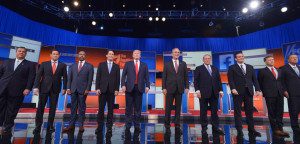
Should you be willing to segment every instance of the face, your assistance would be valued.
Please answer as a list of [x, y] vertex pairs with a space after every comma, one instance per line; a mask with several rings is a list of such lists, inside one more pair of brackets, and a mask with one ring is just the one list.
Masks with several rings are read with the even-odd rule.
[[210, 65], [211, 63], [211, 56], [207, 55], [203, 57], [203, 61], [205, 65]]
[[108, 61], [113, 61], [114, 56], [114, 52], [113, 51], [109, 51], [106, 56]]
[[298, 63], [298, 56], [296, 55], [293, 55], [289, 56], [288, 63], [289, 61], [289, 63], [294, 65]]
[[176, 48], [172, 50], [172, 57], [175, 61], [176, 60], [180, 57], [180, 50], [177, 48]]
[[57, 61], [59, 59], [60, 55], [58, 51], [52, 51], [52, 54], [51, 52], [50, 56], [53, 61]]
[[274, 66], [274, 58], [272, 57], [268, 57], [270, 58], [267, 58], [265, 62], [267, 66]]
[[80, 61], [84, 61], [86, 57], [86, 53], [84, 51], [80, 51], [78, 54], [78, 57]]
[[240, 54], [237, 54], [235, 60], [239, 63], [244, 63], [244, 55], [242, 53], [238, 53]]
[[27, 53], [25, 49], [23, 48], [18, 48], [16, 51], [16, 58], [19, 59], [25, 59]]
[[139, 50], [135, 50], [134, 52], [133, 50], [133, 59], [135, 60], [139, 60], [141, 57], [141, 52]]

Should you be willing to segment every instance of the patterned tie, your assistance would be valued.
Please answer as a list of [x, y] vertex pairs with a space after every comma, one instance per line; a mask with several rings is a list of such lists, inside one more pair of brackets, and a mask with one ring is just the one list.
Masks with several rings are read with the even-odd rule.
[[212, 71], [210, 65], [207, 65], [207, 69], [210, 75], [212, 76]]
[[111, 62], [109, 62], [108, 64], [109, 74], [111, 72], [112, 66]]
[[136, 61], [135, 64], [135, 71], [136, 75], [135, 84], [139, 83], [138, 82], [138, 74], [139, 70], [138, 67], [139, 69], [138, 65], [138, 61]]
[[81, 71], [83, 64], [82, 66], [82, 61], [79, 61], [78, 73], [79, 71], [80, 73], [80, 69]]
[[272, 74], [273, 74], [275, 78], [277, 78], [276, 73], [273, 67], [271, 68]]
[[178, 68], [179, 66], [177, 60], [175, 60], [175, 70], [177, 74], [178, 72]]
[[54, 61], [52, 65], [52, 70], [53, 74], [55, 74], [56, 68], [56, 61]]
[[240, 65], [240, 67], [243, 73], [243, 75], [246, 75], [246, 72], [243, 66], [244, 65]]

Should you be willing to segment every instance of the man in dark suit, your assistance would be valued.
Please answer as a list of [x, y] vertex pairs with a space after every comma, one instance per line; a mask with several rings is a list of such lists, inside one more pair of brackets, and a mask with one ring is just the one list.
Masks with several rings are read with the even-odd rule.
[[203, 56], [203, 60], [204, 64], [200, 66], [196, 67], [194, 74], [194, 85], [197, 96], [199, 98], [200, 104], [200, 115], [202, 130], [202, 135], [207, 135], [207, 127], [208, 123], [207, 116], [207, 112], [208, 104], [210, 105], [211, 109], [211, 120], [212, 125], [213, 133], [224, 135], [223, 131], [219, 129], [219, 118], [217, 113], [218, 111], [218, 104], [219, 94], [221, 98], [223, 96], [222, 85], [219, 70], [215, 67], [211, 65], [211, 56], [207, 54]]
[[25, 59], [28, 50], [24, 47], [16, 47], [16, 59], [11, 59], [6, 61], [0, 65], [0, 127], [1, 127], [0, 131], [0, 135], [11, 134], [12, 128], [14, 125], [14, 121], [21, 106], [24, 98], [24, 96], [28, 95], [33, 85], [36, 70], [35, 68], [35, 64]]
[[274, 57], [269, 55], [264, 58], [264, 62], [266, 63], [266, 67], [264, 68], [259, 70], [258, 74], [258, 78], [259, 84], [266, 102], [268, 110], [268, 115], [270, 124], [274, 135], [279, 136], [289, 137], [289, 134], [283, 131], [283, 121], [282, 123], [283, 115], [283, 109], [284, 105], [283, 100], [284, 102], [283, 95], [283, 89], [281, 83], [281, 72], [280, 70], [275, 68], [274, 65]]
[[180, 51], [178, 48], [173, 48], [172, 51], [172, 61], [165, 63], [163, 71], [162, 82], [162, 87], [163, 93], [166, 97], [165, 106], [166, 104], [165, 115], [165, 121], [166, 133], [170, 133], [170, 123], [171, 111], [173, 104], [174, 98], [175, 100], [176, 109], [175, 112], [175, 123], [176, 129], [180, 129], [180, 121], [181, 109], [182, 95], [184, 91], [187, 95], [189, 90], [188, 72], [186, 63], [183, 61], [179, 61]]
[[290, 117], [291, 125], [294, 135], [294, 139], [297, 138], [298, 143], [300, 140], [300, 130], [298, 120], [298, 116], [300, 112], [300, 68], [298, 65], [298, 56], [294, 54], [291, 54], [288, 58], [288, 64], [287, 64], [281, 68], [282, 72], [282, 83], [284, 94], [288, 99], [288, 104]]
[[99, 103], [98, 116], [98, 128], [96, 129], [96, 133], [101, 132], [102, 130], [103, 125], [104, 121], [104, 111], [106, 103], [107, 103], [108, 112], [107, 117], [107, 124], [106, 122], [107, 129], [107, 133], [111, 133], [112, 132], [113, 120], [113, 112], [115, 100], [115, 96], [117, 96], [119, 91], [120, 79], [120, 69], [118, 65], [113, 62], [114, 58], [114, 53], [112, 50], [108, 50], [107, 55], [106, 53], [107, 61], [100, 63], [97, 70], [96, 83], [96, 93], [99, 97], [98, 98]]
[[60, 54], [57, 50], [53, 49], [50, 54], [51, 60], [46, 62], [43, 62], [40, 66], [36, 75], [35, 81], [34, 84], [34, 88], [33, 90], [35, 95], [39, 95], [38, 110], [37, 108], [36, 119], [36, 123], [35, 121], [36, 127], [33, 132], [35, 134], [39, 134], [41, 130], [41, 127], [43, 123], [43, 119], [44, 109], [47, 102], [49, 96], [50, 102], [50, 109], [48, 119], [48, 124], [47, 131], [49, 132], [53, 132], [55, 131], [54, 127], [53, 127], [57, 103], [60, 91], [61, 91], [61, 80], [63, 77], [63, 88], [62, 92], [63, 96], [66, 92], [67, 82], [67, 75], [66, 64], [62, 63], [58, 61]]
[[244, 63], [244, 57], [243, 53], [240, 52], [235, 54], [235, 59], [237, 63], [237, 64], [232, 65], [229, 67], [228, 74], [228, 78], [231, 91], [234, 103], [234, 110], [235, 126], [237, 130], [238, 134], [238, 137], [243, 137], [242, 126], [242, 119], [241, 108], [243, 102], [244, 104], [245, 110], [248, 127], [249, 135], [257, 137], [262, 135], [254, 129], [253, 114], [253, 98], [254, 92], [253, 85], [255, 88], [255, 95], [261, 95], [260, 89], [259, 86], [253, 66]]
[[134, 50], [133, 53], [133, 61], [126, 62], [122, 73], [122, 77], [121, 81], [122, 91], [126, 93], [125, 95], [126, 99], [126, 113], [125, 111], [126, 119], [126, 127], [125, 132], [126, 134], [130, 133], [130, 128], [132, 124], [132, 113], [134, 110], [133, 124], [134, 122], [135, 133], [139, 133], [140, 131], [140, 120], [141, 116], [142, 100], [143, 93], [148, 93], [149, 89], [150, 89], [149, 74], [148, 68], [147, 64], [140, 61], [141, 55], [141, 51], [139, 50]]
[[[67, 93], [67, 94], [72, 96], [71, 97], [71, 119], [70, 119], [68, 127], [64, 128], [62, 132], [66, 132], [71, 131], [75, 129], [75, 124], [77, 117], [78, 117], [79, 128], [79, 132], [84, 132], [84, 128], [83, 125], [85, 118], [86, 103], [85, 103], [88, 93], [91, 89], [93, 79], [94, 71], [93, 65], [85, 61], [86, 57], [86, 53], [83, 51], [79, 51], [78, 56], [79, 62], [72, 65], [70, 67], [68, 71]], [[77, 108], [78, 110], [78, 116], [77, 115]]]

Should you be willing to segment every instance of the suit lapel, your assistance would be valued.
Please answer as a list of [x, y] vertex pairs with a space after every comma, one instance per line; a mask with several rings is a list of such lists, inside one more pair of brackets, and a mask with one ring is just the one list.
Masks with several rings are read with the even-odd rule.
[[[292, 70], [292, 74], [293, 73], [298, 77], [299, 77], [293, 68], [288, 64], [288, 66], [290, 70], [291, 72]], [[299, 70], [300, 71], [299, 67], [297, 66]]]
[[[211, 76], [213, 75], [210, 75], [210, 74], [206, 66], [205, 65], [204, 63], [202, 66], [205, 71], [206, 71], [209, 76]], [[211, 66], [212, 74], [213, 72], [212, 68]]]
[[[172, 59], [170, 63], [171, 67], [171, 68], [175, 74], [177, 74], [175, 68], [175, 66], [173, 61]], [[179, 67], [178, 68], [179, 70]]]
[[78, 71], [78, 65], [77, 63], [77, 68], [78, 74], [85, 69], [86, 65], [86, 62], [85, 62], [82, 67], [80, 71]]
[[[238, 64], [235, 64], [235, 67], [237, 68], [235, 68], [239, 75], [240, 74], [242, 77], [243, 75], [243, 74], [242, 70]], [[246, 67], [246, 69], [247, 69], [247, 68]]]
[[[267, 67], [265, 67], [265, 70], [267, 73], [268, 74], [273, 78], [276, 79], [276, 76], [275, 78], [271, 70]], [[277, 70], [276, 68], [277, 72], [279, 71]], [[278, 75], [277, 77], [279, 77]]]

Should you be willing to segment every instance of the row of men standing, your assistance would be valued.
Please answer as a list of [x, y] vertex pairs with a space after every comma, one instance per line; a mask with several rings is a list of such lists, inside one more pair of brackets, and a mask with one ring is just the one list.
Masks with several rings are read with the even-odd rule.
[[[22, 103], [24, 96], [28, 95], [32, 88], [35, 95], [39, 95], [39, 99], [38, 108], [36, 116], [36, 127], [34, 131], [35, 134], [40, 132], [43, 121], [44, 108], [49, 96], [50, 102], [50, 109], [47, 130], [51, 132], [55, 131], [53, 124], [58, 97], [62, 88], [62, 94], [66, 93], [71, 95], [71, 118], [68, 126], [62, 131], [66, 132], [74, 129], [76, 120], [78, 119], [79, 127], [79, 131], [84, 132], [83, 124], [85, 117], [86, 97], [91, 88], [93, 77], [93, 66], [85, 61], [85, 52], [81, 51], [78, 55], [79, 62], [72, 65], [67, 75], [66, 65], [58, 61], [60, 53], [56, 50], [52, 50], [50, 55], [51, 61], [41, 63], [36, 73], [35, 63], [25, 60], [27, 49], [19, 46], [16, 50], [16, 59], [5, 61], [0, 68], [0, 103], [1, 108], [0, 117], [1, 134], [11, 133], [15, 118]], [[235, 123], [239, 135], [243, 136], [242, 127], [242, 120], [241, 109], [242, 103], [244, 103], [249, 133], [259, 137], [261, 134], [254, 129], [253, 116], [253, 95], [264, 95], [266, 98], [271, 126], [274, 134], [282, 136], [289, 136], [282, 129], [283, 96], [287, 97], [288, 101], [292, 128], [295, 135], [299, 134], [298, 116], [300, 109], [298, 104], [299, 100], [298, 87], [300, 83], [299, 68], [297, 65], [298, 59], [297, 55], [289, 55], [288, 64], [279, 69], [274, 69], [274, 58], [270, 56], [265, 58], [266, 68], [259, 71], [258, 80], [256, 78], [255, 72], [252, 66], [244, 63], [244, 54], [238, 53], [234, 56], [237, 63], [229, 67], [228, 76], [230, 88], [233, 95]], [[140, 132], [139, 126], [141, 115], [142, 94], [148, 92], [150, 87], [148, 68], [146, 64], [140, 61], [141, 53], [138, 49], [132, 52], [134, 60], [126, 63], [122, 74], [121, 83], [122, 89], [125, 93], [126, 101], [126, 132], [130, 132], [129, 130], [133, 122], [136, 131]], [[210, 105], [212, 113], [212, 121], [213, 131], [220, 134], [225, 134], [219, 129], [218, 108], [218, 97], [223, 95], [220, 77], [218, 69], [211, 64], [211, 56], [206, 54], [203, 58], [204, 64], [196, 68], [194, 75], [194, 83], [197, 96], [200, 100], [200, 113], [202, 128], [202, 134], [206, 134], [207, 126], [207, 114], [208, 104]], [[165, 121], [166, 133], [170, 133], [170, 117], [174, 99], [175, 99], [175, 125], [176, 129], [180, 130], [180, 119], [182, 95], [184, 92], [188, 93], [189, 87], [187, 66], [185, 62], [179, 60], [180, 51], [177, 47], [172, 50], [172, 60], [164, 65], [162, 81], [163, 94], [166, 96], [166, 104]], [[97, 133], [102, 129], [104, 122], [104, 109], [106, 102], [108, 108], [107, 125], [107, 132], [112, 132], [114, 100], [119, 91], [120, 77], [120, 69], [118, 65], [113, 62], [114, 52], [109, 50], [106, 55], [107, 61], [99, 64], [97, 72], [96, 83], [96, 92], [99, 96], [98, 124]]]

